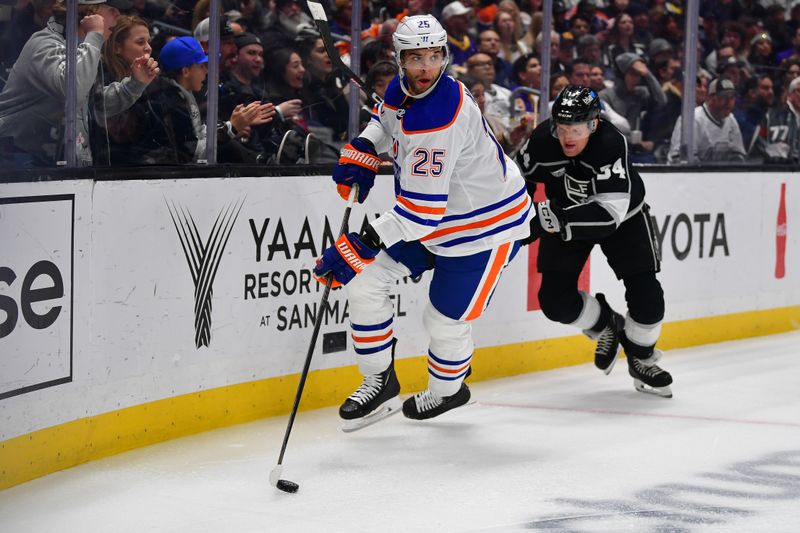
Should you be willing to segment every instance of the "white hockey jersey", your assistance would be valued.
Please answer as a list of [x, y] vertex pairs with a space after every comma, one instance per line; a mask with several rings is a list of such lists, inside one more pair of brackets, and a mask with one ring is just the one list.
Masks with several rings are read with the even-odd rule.
[[449, 76], [444, 76], [430, 94], [420, 99], [408, 98], [401, 90], [397, 76], [389, 85], [383, 102], [375, 109], [371, 122], [360, 135], [372, 141], [378, 151], [392, 154], [394, 161], [396, 205], [381, 216], [371, 224], [387, 248], [399, 241], [420, 241], [433, 253], [444, 256], [464, 256], [487, 250], [528, 236], [531, 201], [526, 191], [525, 183], [515, 163], [504, 154], [471, 95], [464, 85]]

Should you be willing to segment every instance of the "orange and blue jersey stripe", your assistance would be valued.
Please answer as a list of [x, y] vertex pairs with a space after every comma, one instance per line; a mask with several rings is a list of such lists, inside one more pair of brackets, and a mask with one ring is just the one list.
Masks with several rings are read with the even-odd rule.
[[448, 194], [427, 194], [404, 190], [401, 189], [400, 193], [397, 197], [397, 202], [394, 208], [394, 212], [406, 219], [416, 224], [428, 227], [436, 227], [442, 219], [446, 211], [446, 207], [448, 198]]
[[450, 247], [484, 238], [510, 229], [525, 223], [531, 206], [530, 198], [524, 187], [512, 195], [498, 202], [474, 210], [466, 213], [443, 216], [437, 225], [437, 229], [420, 239], [423, 243], [444, 247]]

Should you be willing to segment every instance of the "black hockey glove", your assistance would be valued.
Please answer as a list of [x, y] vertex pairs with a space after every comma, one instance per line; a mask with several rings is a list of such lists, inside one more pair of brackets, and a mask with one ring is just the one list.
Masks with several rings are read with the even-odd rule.
[[522, 246], [526, 246], [534, 242], [540, 238], [544, 231], [538, 219], [538, 216], [533, 216], [535, 217], [531, 219], [529, 224], [530, 232], [529, 236], [525, 238], [520, 241]]

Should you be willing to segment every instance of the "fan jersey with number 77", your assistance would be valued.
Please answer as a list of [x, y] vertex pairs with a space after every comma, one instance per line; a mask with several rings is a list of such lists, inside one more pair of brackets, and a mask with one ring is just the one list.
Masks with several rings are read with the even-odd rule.
[[571, 240], [599, 240], [613, 233], [619, 225], [642, 209], [645, 191], [644, 184], [638, 173], [629, 165], [627, 141], [624, 136], [610, 123], [601, 118], [596, 130], [592, 133], [584, 150], [576, 158], [570, 158], [565, 155], [558, 140], [551, 134], [551, 119], [542, 122], [533, 132], [516, 157], [532, 198], [538, 183], [544, 183], [546, 196], [566, 211], [568, 223], [564, 233]]
[[504, 154], [471, 95], [464, 85], [451, 77], [444, 75], [431, 93], [420, 99], [408, 97], [402, 90], [396, 76], [389, 84], [383, 102], [375, 108], [370, 122], [360, 136], [369, 139], [378, 151], [392, 154], [394, 162], [396, 205], [370, 224], [387, 247], [399, 241], [420, 241], [434, 254], [445, 256], [465, 256], [483, 251], [527, 237], [529, 233], [529, 219], [533, 214], [523, 178], [516, 164]]

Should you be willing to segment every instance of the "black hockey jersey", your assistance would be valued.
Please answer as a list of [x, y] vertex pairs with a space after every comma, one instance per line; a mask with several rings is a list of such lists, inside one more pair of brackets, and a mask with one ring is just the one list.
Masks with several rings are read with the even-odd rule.
[[564, 209], [564, 228], [561, 235], [564, 240], [600, 240], [614, 232], [620, 224], [642, 209], [645, 191], [643, 181], [637, 172], [629, 165], [627, 140], [613, 125], [603, 119], [599, 120], [598, 128], [591, 136], [586, 147], [578, 157], [572, 158], [565, 156], [559, 142], [551, 133], [551, 121], [548, 119], [539, 125], [517, 155], [517, 161], [526, 181], [529, 195], [533, 197], [537, 183], [544, 183], [546, 196], [553, 203]]
[[770, 109], [761, 124], [750, 155], [754, 158], [759, 158], [768, 163], [797, 164], [800, 160], [800, 129], [797, 119], [788, 104], [783, 104]]

